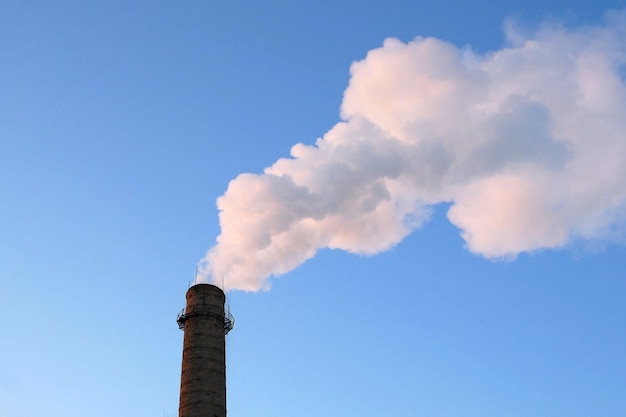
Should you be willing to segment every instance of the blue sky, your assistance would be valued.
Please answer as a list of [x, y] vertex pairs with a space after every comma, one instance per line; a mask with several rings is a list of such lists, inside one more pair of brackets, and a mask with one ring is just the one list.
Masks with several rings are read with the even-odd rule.
[[[260, 173], [300, 142], [310, 146], [339, 122], [343, 95], [350, 80], [350, 65], [393, 36], [406, 43], [418, 36], [433, 37], [482, 54], [505, 47], [504, 22], [513, 18], [520, 31], [532, 33], [546, 21], [573, 29], [602, 24], [605, 11], [624, 7], [621, 1], [429, 2], [220, 2], [175, 0], [163, 2], [4, 1], [0, 6], [0, 312], [4, 318], [0, 348], [0, 415], [25, 416], [177, 415], [182, 335], [174, 322], [197, 263], [221, 234], [216, 201], [240, 172]], [[626, 369], [624, 245], [601, 239], [573, 239], [564, 249], [523, 252], [514, 261], [490, 260], [468, 250], [459, 229], [446, 218], [449, 202], [435, 205], [429, 222], [384, 253], [369, 257], [327, 249], [284, 276], [271, 279], [271, 291], [228, 293], [237, 327], [228, 336], [228, 416], [394, 415], [399, 416], [623, 416], [626, 411]]]

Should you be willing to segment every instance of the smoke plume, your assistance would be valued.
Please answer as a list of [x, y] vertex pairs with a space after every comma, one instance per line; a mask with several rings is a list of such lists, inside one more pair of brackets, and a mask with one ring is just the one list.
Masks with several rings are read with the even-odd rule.
[[512, 259], [521, 252], [563, 247], [574, 240], [621, 240], [626, 211], [626, 93], [624, 65], [626, 58], [626, 14], [608, 14], [602, 26], [573, 29], [546, 25], [526, 36], [506, 27], [506, 48], [483, 54], [433, 38], [416, 38], [408, 44], [391, 38], [350, 67], [351, 77], [341, 105], [341, 120], [313, 145], [295, 144], [289, 158], [280, 159], [261, 174], [243, 173], [230, 182], [224, 195], [217, 199], [221, 233], [201, 264], [204, 279], [225, 277], [226, 289], [256, 290], [267, 287], [267, 277], [285, 274], [316, 254], [320, 248], [332, 248], [358, 254], [374, 254], [389, 249], [427, 221], [433, 205], [449, 203], [448, 220], [458, 227], [469, 251], [490, 258]]

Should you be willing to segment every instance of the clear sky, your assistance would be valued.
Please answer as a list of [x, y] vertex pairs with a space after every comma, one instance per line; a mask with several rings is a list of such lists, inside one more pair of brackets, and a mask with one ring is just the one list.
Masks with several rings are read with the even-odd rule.
[[[0, 314], [0, 417], [173, 416], [177, 415], [183, 335], [174, 323], [196, 266], [221, 233], [216, 201], [240, 173], [261, 174], [298, 143], [312, 146], [340, 121], [368, 113], [380, 101], [374, 93], [343, 101], [353, 62], [363, 62], [391, 36], [406, 45], [418, 36], [438, 38], [428, 63], [438, 62], [439, 45], [493, 75], [494, 62], [514, 62], [508, 68], [535, 69], [554, 78], [516, 79], [517, 97], [533, 87], [532, 106], [508, 100], [511, 117], [529, 112], [537, 125], [497, 118], [463, 125], [444, 106], [437, 126], [497, 127], [518, 126], [513, 156], [523, 153], [528, 175], [484, 188], [492, 172], [476, 174], [470, 187], [446, 183], [442, 195], [416, 194], [431, 216], [405, 238], [389, 237], [389, 250], [370, 256], [320, 247], [318, 255], [281, 276], [264, 282], [269, 291], [231, 291], [227, 296], [237, 323], [227, 340], [229, 417], [333, 416], [518, 417], [626, 416], [626, 296], [624, 230], [624, 154], [623, 105], [625, 40], [624, 17], [605, 18], [607, 11], [625, 8], [623, 1], [316, 1], [16, 1], [0, 1]], [[560, 197], [550, 204], [567, 214], [544, 227], [537, 215], [538, 233], [500, 247], [480, 233], [473, 221], [508, 226], [512, 218], [495, 216], [478, 203], [506, 201], [515, 210], [517, 200], [506, 200], [509, 185], [522, 183], [535, 190], [537, 172], [554, 172], [561, 164], [575, 173], [539, 179]], [[568, 131], [561, 115], [570, 99], [555, 86], [569, 67], [555, 57], [591, 55], [588, 78], [593, 85], [594, 118], [583, 112], [575, 117], [608, 131], [596, 135], [577, 128], [554, 139], [540, 134]], [[519, 48], [517, 35], [560, 48], [521, 61], [493, 60], [503, 48]], [[464, 145], [454, 137], [443, 137], [449, 156]], [[394, 61], [382, 59], [382, 75], [398, 68]], [[615, 69], [598, 66], [607, 55], [615, 58]], [[512, 236], [496, 226], [496, 243]], [[577, 136], [601, 146], [584, 149]], [[591, 199], [607, 216], [598, 221]], [[579, 194], [560, 193], [564, 181]], [[371, 247], [344, 245], [360, 254]], [[418, 97], [434, 92], [413, 86]], [[545, 120], [532, 111], [551, 110]], [[539, 136], [549, 145], [532, 147]], [[514, 86], [501, 76], [499, 86]], [[542, 27], [562, 28], [545, 34]]]

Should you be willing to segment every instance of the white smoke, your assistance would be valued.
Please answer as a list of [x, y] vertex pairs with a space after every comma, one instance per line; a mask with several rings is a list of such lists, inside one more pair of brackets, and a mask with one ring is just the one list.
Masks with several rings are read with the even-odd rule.
[[323, 248], [334, 248], [360, 254], [373, 254], [389, 249], [426, 221], [433, 205], [449, 202], [448, 219], [459, 228], [469, 250], [488, 258], [514, 258], [518, 253], [545, 248], [562, 248], [574, 239], [599, 240], [620, 238], [626, 214], [626, 89], [623, 70], [626, 57], [626, 14], [611, 13], [602, 26], [574, 30], [548, 25], [525, 37], [508, 28], [506, 48], [483, 55], [433, 38], [417, 38], [407, 44], [392, 38], [350, 67], [351, 77], [341, 108], [341, 121], [312, 145], [295, 144], [290, 158], [280, 159], [261, 174], [240, 174], [218, 200], [221, 234], [202, 262], [204, 279], [225, 277], [226, 289], [256, 290], [269, 287], [266, 280], [292, 270]]

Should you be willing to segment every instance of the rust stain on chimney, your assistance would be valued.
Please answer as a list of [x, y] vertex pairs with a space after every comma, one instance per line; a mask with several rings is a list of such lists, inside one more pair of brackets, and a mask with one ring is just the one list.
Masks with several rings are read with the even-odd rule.
[[179, 417], [226, 417], [226, 382], [225, 359], [225, 336], [233, 325], [232, 315], [224, 310], [225, 294], [220, 288], [210, 284], [198, 284], [189, 288], [186, 294], [186, 307], [178, 316], [177, 321], [184, 334], [179, 411]]

